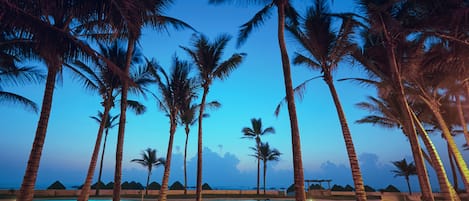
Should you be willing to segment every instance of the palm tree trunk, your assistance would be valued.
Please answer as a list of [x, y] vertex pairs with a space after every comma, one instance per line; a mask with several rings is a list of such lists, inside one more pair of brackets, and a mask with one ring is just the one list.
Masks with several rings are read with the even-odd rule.
[[458, 179], [455, 166], [454, 162], [454, 158], [452, 154], [451, 153], [450, 148], [448, 142], [447, 144], [448, 158], [449, 158], [451, 170], [452, 172], [454, 187], [454, 189], [457, 193], [458, 189]]
[[411, 187], [410, 184], [409, 177], [407, 176], [405, 177], [408, 188], [409, 194], [412, 195]]
[[264, 195], [266, 195], [266, 175], [267, 165], [267, 161], [268, 160], [264, 159], [264, 165], [263, 169], [264, 167], [263, 176], [263, 183], [264, 189], [263, 187], [264, 191]]
[[466, 143], [469, 147], [469, 134], [466, 121], [464, 117], [464, 114], [461, 101], [459, 95], [456, 95], [456, 99], [458, 114], [461, 126], [463, 128], [463, 132], [466, 142]]
[[106, 102], [104, 108], [104, 112], [101, 120], [96, 139], [94, 148], [90, 162], [87, 174], [84, 185], [81, 192], [80, 196], [77, 201], [87, 201], [89, 197], [89, 193], [91, 188], [91, 185], [95, 171], [96, 164], [98, 159], [100, 147], [102, 141], [102, 137], [106, 124], [107, 120], [109, 117], [109, 113], [111, 106], [110, 100], [106, 100]]
[[460, 199], [456, 192], [452, 187], [450, 182], [448, 178], [442, 162], [438, 153], [427, 133], [420, 121], [414, 112], [412, 110], [412, 116], [415, 123], [416, 127], [425, 146], [428, 151], [431, 158], [431, 162], [430, 163], [434, 169], [436, 173], [438, 181], [440, 187], [440, 191], [443, 196], [444, 200], [460, 201]]
[[151, 174], [151, 170], [148, 171], [148, 172], [146, 184], [145, 192], [145, 196], [148, 196], [148, 188]]
[[[170, 173], [172, 150], [174, 138], [174, 134], [176, 131], [176, 127], [177, 125], [175, 120], [175, 116], [174, 114], [171, 121], [170, 130], [170, 135], [168, 145], [166, 160], [164, 173], [162, 181], [162, 185], [160, 191], [160, 196], [159, 201], [166, 201], [167, 199], [168, 189], [168, 185]], [[177, 112], [174, 113], [177, 114]]]
[[259, 195], [260, 191], [260, 157], [259, 159], [260, 155], [260, 144], [261, 142], [259, 136], [256, 137], [257, 154], [257, 195]]
[[439, 107], [436, 103], [423, 97], [421, 97], [422, 99], [432, 111], [439, 125], [448, 144], [450, 150], [456, 162], [458, 168], [461, 173], [462, 179], [466, 190], [469, 194], [469, 170], [465, 161], [454, 140], [444, 119], [438, 107]]
[[209, 91], [209, 90], [208, 86], [203, 86], [204, 89], [200, 106], [198, 118], [198, 139], [197, 166], [197, 174], [196, 195], [196, 201], [202, 201], [202, 158], [203, 154], [202, 153], [203, 149], [202, 142], [202, 123], [203, 115], [205, 107], [206, 97]]
[[34, 189], [43, 148], [44, 143], [47, 131], [47, 128], [50, 115], [53, 96], [55, 85], [56, 75], [61, 64], [51, 65], [48, 71], [42, 105], [41, 109], [41, 113], [39, 119], [34, 140], [28, 161], [27, 167], [25, 173], [17, 200], [24, 201], [32, 201], [34, 196]]
[[[126, 120], [127, 100], [129, 84], [129, 80], [123, 80], [122, 85], [121, 97], [120, 114], [118, 133], [117, 140], [116, 155], [116, 159], [114, 180], [113, 197], [113, 201], [120, 201], [121, 184], [122, 176], [122, 162], [124, 141]], [[131, 60], [135, 44], [135, 39], [131, 38], [128, 39], [128, 45], [126, 59], [126, 64], [124, 72], [127, 77], [130, 70]]]
[[330, 71], [324, 70], [324, 79], [328, 86], [334, 102], [340, 122], [343, 135], [352, 172], [352, 175], [355, 186], [356, 199], [359, 201], [366, 201], [367, 199], [364, 187], [363, 179], [361, 173], [357, 157], [352, 139], [351, 133], [348, 126], [346, 119], [345, 114], [341, 105], [337, 92], [333, 83], [332, 77]]
[[99, 172], [98, 177], [98, 183], [96, 187], [96, 196], [99, 196], [99, 194], [102, 182], [101, 179], [102, 175], [103, 163], [104, 156], [106, 145], [108, 134], [109, 130], [107, 129], [106, 128], [105, 136], [103, 144], [103, 147], [101, 156]]
[[422, 155], [420, 146], [418, 141], [418, 137], [416, 132], [414, 123], [413, 123], [409, 105], [405, 96], [402, 80], [396, 58], [397, 58], [394, 49], [395, 44], [389, 35], [387, 28], [381, 16], [380, 20], [386, 42], [387, 49], [387, 55], [391, 69], [390, 70], [392, 79], [399, 104], [401, 107], [400, 109], [403, 113], [403, 127], [404, 131], [408, 136], [411, 147], [412, 153], [417, 171], [417, 174], [422, 194], [422, 200], [429, 201], [434, 201], [434, 199], [429, 180], [427, 172]]
[[186, 134], [185, 144], [184, 157], [184, 195], [187, 195], [187, 155], [188, 139], [189, 131], [189, 127], [187, 124], [185, 128]]
[[295, 197], [296, 201], [302, 201], [306, 200], [306, 197], [304, 187], [304, 176], [302, 160], [301, 149], [301, 143], [296, 110], [295, 104], [293, 87], [292, 83], [290, 63], [286, 47], [284, 32], [285, 26], [285, 4], [288, 2], [285, 0], [280, 1], [282, 2], [278, 2], [278, 41], [281, 55], [283, 72], [284, 77], [284, 81], [286, 93], [287, 103], [289, 113], [292, 141], [292, 153], [293, 157], [294, 177], [294, 181]]

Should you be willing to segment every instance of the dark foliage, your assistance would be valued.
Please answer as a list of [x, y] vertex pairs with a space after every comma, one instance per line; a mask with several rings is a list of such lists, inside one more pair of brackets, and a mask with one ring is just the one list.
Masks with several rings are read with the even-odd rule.
[[174, 182], [170, 187], [170, 190], [184, 190], [184, 185], [182, 184], [178, 181]]
[[212, 190], [212, 189], [209, 185], [208, 183], [204, 183], [202, 186], [202, 189], [205, 190]]
[[392, 185], [388, 185], [385, 189], [380, 189], [381, 192], [400, 192], [396, 187]]
[[344, 187], [340, 185], [333, 185], [333, 188], [332, 186], [331, 191], [345, 191]]
[[133, 181], [130, 182], [130, 183], [126, 181], [127, 182], [122, 183], [121, 186], [122, 189], [139, 190], [143, 190], [144, 189], [143, 185], [137, 182]]
[[370, 186], [366, 185], [364, 187], [366, 192], [375, 192], [376, 190]]
[[161, 189], [161, 185], [160, 184], [156, 182], [153, 182], [149, 184], [148, 189], [151, 190], [160, 190]]

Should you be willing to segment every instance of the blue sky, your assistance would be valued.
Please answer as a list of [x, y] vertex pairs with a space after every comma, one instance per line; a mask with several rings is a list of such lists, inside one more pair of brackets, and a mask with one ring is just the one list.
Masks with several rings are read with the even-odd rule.
[[[262, 7], [250, 7], [231, 5], [210, 6], [205, 1], [180, 0], [167, 10], [167, 15], [181, 19], [212, 39], [223, 32], [234, 36], [225, 52], [225, 58], [236, 52], [244, 52], [248, 55], [245, 61], [227, 80], [214, 82], [207, 99], [222, 102], [222, 108], [210, 112], [211, 117], [204, 120], [204, 144], [206, 157], [204, 163], [204, 181], [214, 186], [255, 187], [256, 161], [250, 156], [254, 141], [242, 139], [241, 128], [251, 125], [250, 118], [262, 118], [264, 126], [274, 126], [276, 134], [267, 135], [262, 139], [283, 153], [279, 162], [271, 163], [268, 172], [268, 186], [287, 187], [293, 182], [290, 129], [286, 106], [278, 117], [274, 117], [274, 109], [285, 93], [276, 33], [276, 14], [260, 28], [254, 31], [243, 47], [235, 48], [238, 27], [252, 17]], [[76, 82], [70, 79], [69, 72], [65, 70], [63, 83], [56, 88], [50, 120], [37, 181], [37, 188], [44, 188], [58, 179], [68, 186], [80, 185], [84, 180], [99, 125], [88, 117], [93, 116], [101, 109], [99, 96], [86, 91]], [[303, 100], [297, 102], [297, 107], [302, 146], [305, 179], [333, 179], [333, 183], [344, 185], [352, 183], [345, 146], [334, 106], [326, 85], [322, 80], [318, 79], [310, 84]], [[362, 168], [365, 183], [379, 189], [391, 184], [406, 190], [403, 178], [392, 178], [390, 162], [404, 158], [412, 160], [408, 141], [399, 131], [364, 125], [354, 124], [356, 120], [366, 115], [365, 111], [358, 110], [355, 104], [374, 94], [375, 90], [347, 82], [336, 82], [338, 92], [344, 107]], [[18, 188], [24, 173], [39, 116], [10, 105], [2, 105], [0, 118], [2, 138], [0, 145], [0, 188]], [[123, 180], [144, 182], [146, 173], [144, 168], [129, 161], [140, 156], [141, 151], [149, 147], [157, 149], [159, 156], [166, 157], [169, 128], [168, 118], [156, 106], [155, 100], [141, 99], [149, 109], [145, 114], [138, 116], [128, 113], [124, 147]], [[175, 54], [184, 59], [189, 59], [179, 46], [190, 46], [191, 31], [179, 31], [157, 32], [145, 28], [140, 45], [145, 56], [156, 58], [163, 67], [170, 67], [171, 57]], [[182, 181], [182, 155], [185, 135], [183, 128], [179, 127], [174, 141], [173, 160], [170, 182]], [[114, 164], [117, 127], [110, 131], [105, 159], [104, 182], [112, 181]], [[195, 181], [197, 140], [196, 135], [197, 126], [193, 126], [189, 141], [189, 185], [194, 185]], [[4, 88], [30, 98], [41, 104], [44, 85], [28, 85], [30, 86]], [[334, 75], [336, 79], [347, 77], [364, 77], [360, 67], [344, 63]], [[299, 66], [292, 66], [294, 85], [320, 74]], [[351, 1], [334, 1], [333, 11], [356, 11]], [[432, 136], [444, 162], [447, 157], [444, 143], [439, 136]], [[287, 47], [291, 53], [299, 48], [287, 33]], [[151, 179], [161, 183], [163, 167], [159, 167]], [[297, 1], [296, 7], [302, 13], [308, 3]], [[433, 186], [437, 186], [434, 174], [430, 172]], [[457, 136], [456, 140], [460, 146], [464, 139]], [[468, 152], [463, 152], [464, 158], [468, 159]], [[417, 187], [416, 177], [412, 186]], [[119, 110], [114, 109], [112, 115]], [[45, 69], [40, 63], [39, 68]]]

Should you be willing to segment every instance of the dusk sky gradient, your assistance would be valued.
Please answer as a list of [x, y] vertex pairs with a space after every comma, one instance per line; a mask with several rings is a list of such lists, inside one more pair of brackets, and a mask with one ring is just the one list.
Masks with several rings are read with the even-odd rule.
[[[215, 187], [234, 187], [255, 188], [257, 163], [251, 155], [254, 140], [242, 139], [241, 128], [251, 126], [250, 118], [262, 118], [264, 128], [271, 126], [277, 131], [261, 138], [282, 153], [280, 161], [269, 163], [267, 187], [285, 188], [293, 183], [291, 139], [287, 107], [283, 107], [279, 117], [274, 116], [275, 107], [285, 95], [284, 85], [276, 31], [277, 25], [275, 11], [263, 26], [253, 32], [244, 45], [239, 48], [235, 47], [239, 26], [248, 21], [262, 7], [226, 4], [220, 5], [209, 5], [206, 0], [179, 0], [166, 10], [166, 15], [183, 20], [212, 40], [220, 34], [227, 33], [233, 37], [224, 53], [224, 60], [236, 52], [248, 53], [245, 61], [225, 81], [214, 81], [206, 100], [220, 101], [222, 108], [207, 111], [211, 117], [204, 119], [203, 127], [204, 165], [204, 181]], [[63, 82], [56, 87], [48, 129], [35, 188], [45, 188], [58, 179], [68, 187], [84, 183], [99, 124], [90, 118], [102, 110], [100, 96], [85, 90], [80, 83], [70, 78], [70, 71], [64, 69]], [[296, 102], [299, 123], [305, 179], [333, 179], [332, 184], [353, 185], [345, 146], [336, 111], [326, 84], [320, 78], [310, 83], [303, 99]], [[389, 170], [393, 169], [391, 162], [405, 158], [412, 161], [409, 143], [400, 130], [386, 129], [369, 125], [361, 125], [353, 122], [367, 115], [367, 111], [359, 110], [355, 104], [376, 93], [373, 88], [346, 81], [335, 83], [345, 111], [361, 166], [365, 184], [378, 189], [392, 184], [406, 191], [404, 178], [395, 178]], [[16, 105], [2, 104], [0, 108], [0, 123], [2, 139], [0, 143], [0, 188], [19, 188], [25, 171], [39, 116]], [[144, 183], [146, 178], [146, 169], [129, 161], [140, 157], [140, 153], [148, 147], [156, 149], [159, 157], [166, 157], [169, 134], [169, 120], [157, 107], [154, 99], [150, 95], [146, 100], [138, 97], [147, 107], [147, 113], [138, 116], [128, 111], [124, 145], [123, 168], [123, 181], [136, 181]], [[176, 55], [182, 59], [190, 59], [179, 46], [190, 47], [192, 30], [177, 31], [172, 28], [160, 33], [146, 27], [139, 43], [144, 55], [157, 60], [161, 66], [169, 69], [172, 57]], [[170, 184], [177, 180], [183, 182], [182, 162], [185, 136], [183, 127], [179, 127], [175, 135]], [[107, 183], [113, 181], [113, 177], [117, 132], [116, 126], [109, 134], [106, 150], [103, 181]], [[189, 186], [195, 186], [197, 139], [197, 125], [193, 125], [190, 133], [188, 150]], [[4, 90], [20, 94], [41, 104], [45, 84], [16, 87], [5, 87]], [[366, 77], [360, 66], [343, 61], [333, 78]], [[295, 86], [307, 79], [321, 75], [302, 66], [292, 66], [292, 73]], [[338, 0], [331, 5], [334, 12], [359, 12], [352, 1]], [[446, 146], [440, 135], [431, 135], [433, 140], [448, 171]], [[286, 39], [290, 55], [300, 47], [287, 32]], [[293, 1], [302, 16], [307, 5], [312, 5], [312, 1]], [[150, 180], [161, 183], [163, 167], [158, 167]], [[433, 170], [429, 170], [432, 186], [437, 189], [436, 177]], [[414, 190], [418, 189], [417, 177], [411, 179]], [[463, 137], [455, 137], [459, 148], [464, 142]], [[469, 163], [469, 151], [462, 151], [464, 158]], [[115, 115], [119, 110], [117, 104], [110, 114]], [[38, 64], [38, 68], [45, 70], [44, 64]], [[156, 92], [156, 85], [151, 88]], [[93, 183], [98, 179], [96, 174]]]

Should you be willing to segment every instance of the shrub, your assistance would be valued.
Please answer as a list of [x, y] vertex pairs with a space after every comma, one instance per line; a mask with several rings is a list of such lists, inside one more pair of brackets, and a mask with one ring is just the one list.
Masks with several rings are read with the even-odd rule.
[[333, 188], [332, 186], [331, 191], [345, 191], [344, 187], [339, 185], [333, 185]]
[[156, 182], [153, 182], [149, 184], [148, 189], [149, 190], [160, 190], [161, 189], [161, 185], [160, 184]]
[[366, 192], [374, 192], [377, 191], [373, 188], [367, 185], [365, 185], [364, 188]]
[[294, 184], [290, 185], [287, 189], [287, 193], [292, 192], [294, 192], [295, 191], [294, 186]]
[[379, 191], [384, 192], [400, 192], [396, 187], [392, 185], [388, 185], [385, 189], [382, 189]]
[[56, 181], [47, 188], [48, 189], [54, 189], [65, 190], [66, 188], [61, 182], [57, 180], [58, 181]]
[[103, 189], [113, 189], [114, 185], [114, 182], [109, 182], [110, 183], [106, 184], [106, 187], [105, 185]]
[[184, 186], [178, 181], [174, 182], [170, 187], [170, 190], [184, 190]]
[[209, 185], [208, 183], [204, 183], [202, 186], [202, 189], [205, 190], [212, 190], [212, 189]]
[[92, 186], [91, 184], [91, 189], [96, 189], [98, 184], [99, 183], [100, 185], [100, 189], [101, 189], [105, 188], [106, 184], [102, 183], [104, 182], [98, 182], [94, 183]]
[[141, 184], [134, 181], [130, 182], [130, 183], [126, 181], [127, 182], [122, 183], [121, 188], [124, 189], [137, 190], [141, 190], [145, 188], [141, 185]]
[[344, 187], [344, 191], [354, 191], [354, 188], [352, 186], [348, 185], [347, 185]]
[[317, 184], [314, 184], [310, 185], [309, 189], [314, 190], [323, 190], [323, 187], [321, 185]]

